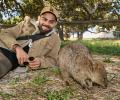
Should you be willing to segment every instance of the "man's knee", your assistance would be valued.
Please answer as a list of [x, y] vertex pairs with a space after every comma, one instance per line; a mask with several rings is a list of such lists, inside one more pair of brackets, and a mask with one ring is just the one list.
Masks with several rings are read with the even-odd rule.
[[0, 51], [0, 78], [7, 74], [12, 68], [12, 64], [11, 63], [6, 56], [4, 56]]

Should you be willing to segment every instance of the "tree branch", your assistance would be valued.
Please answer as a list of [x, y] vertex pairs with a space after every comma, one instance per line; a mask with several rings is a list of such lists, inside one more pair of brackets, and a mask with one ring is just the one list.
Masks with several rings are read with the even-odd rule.
[[120, 24], [120, 20], [88, 20], [84, 21], [80, 20], [82, 21], [70, 21], [72, 22], [66, 21], [60, 21], [59, 24], [91, 24], [104, 23], [115, 23]]
[[21, 5], [19, 4], [21, 3], [19, 3], [15, 0], [14, 1], [17, 7], [18, 5], [21, 10], [21, 12], [24, 18], [25, 14], [25, 13]]

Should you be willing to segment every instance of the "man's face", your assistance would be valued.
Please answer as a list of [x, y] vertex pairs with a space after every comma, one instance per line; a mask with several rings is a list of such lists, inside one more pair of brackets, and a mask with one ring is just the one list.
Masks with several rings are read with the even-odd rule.
[[56, 26], [57, 22], [55, 16], [51, 13], [46, 13], [42, 14], [42, 15], [38, 17], [39, 24], [42, 28], [43, 31], [48, 31], [52, 29], [52, 28]]

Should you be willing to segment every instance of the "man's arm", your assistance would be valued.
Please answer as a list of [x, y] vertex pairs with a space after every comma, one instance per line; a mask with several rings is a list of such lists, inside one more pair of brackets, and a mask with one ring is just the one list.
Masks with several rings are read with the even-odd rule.
[[31, 61], [30, 65], [28, 66], [31, 67], [33, 69], [37, 69], [39, 67], [40, 68], [44, 68], [56, 66], [57, 64], [58, 53], [60, 48], [61, 42], [59, 37], [56, 33], [56, 36], [52, 39], [55, 41], [51, 43], [53, 43], [52, 46], [53, 44], [53, 48], [45, 55], [44, 56], [35, 58], [36, 61], [36, 63], [34, 63], [35, 61]]
[[1, 31], [0, 35], [0, 39], [5, 46], [6, 47], [16, 53], [16, 56], [20, 65], [24, 63], [23, 62], [27, 61], [28, 57], [28, 55], [22, 48], [16, 40], [16, 38], [20, 36], [22, 33], [22, 29], [24, 21], [21, 22], [17, 25], [11, 28], [6, 29]]
[[0, 40], [1, 40], [3, 44], [4, 42], [4, 45], [8, 48], [12, 50], [13, 48], [14, 43], [15, 44], [19, 44], [18, 43], [16, 40], [17, 37], [21, 34], [21, 30], [23, 23], [24, 22], [20, 22], [19, 24], [11, 28], [1, 30], [0, 36]]

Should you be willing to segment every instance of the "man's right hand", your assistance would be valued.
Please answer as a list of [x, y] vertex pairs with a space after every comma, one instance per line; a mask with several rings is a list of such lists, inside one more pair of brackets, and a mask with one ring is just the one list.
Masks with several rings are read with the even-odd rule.
[[18, 63], [21, 65], [23, 65], [24, 62], [28, 61], [28, 57], [29, 57], [27, 53], [19, 46], [18, 45], [15, 49], [16, 53], [16, 56], [18, 60]]

